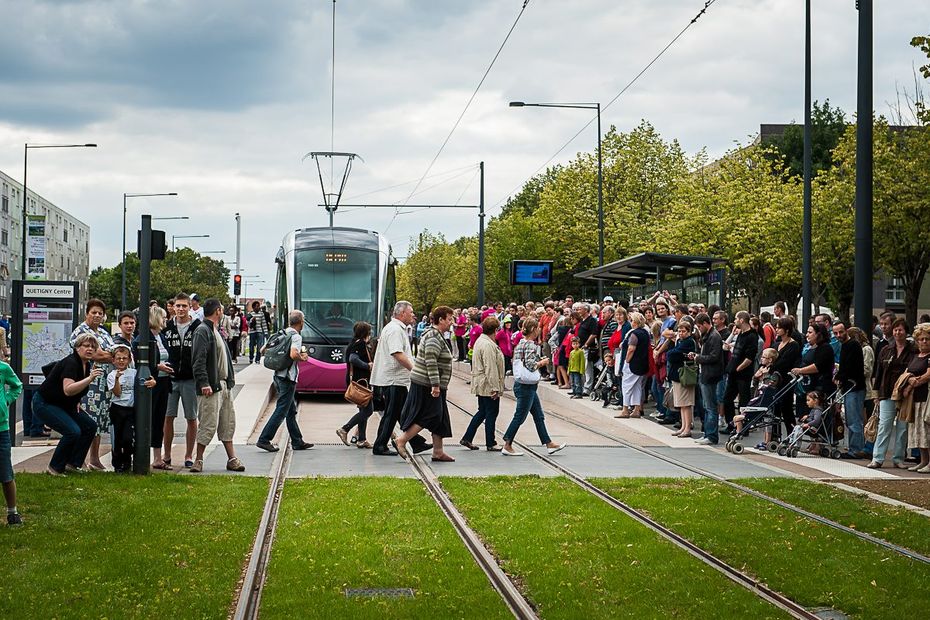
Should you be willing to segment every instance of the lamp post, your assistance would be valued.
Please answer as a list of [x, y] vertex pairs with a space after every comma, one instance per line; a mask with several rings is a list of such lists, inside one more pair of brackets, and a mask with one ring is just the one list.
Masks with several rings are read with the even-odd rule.
[[[540, 107], [596, 110], [597, 118], [597, 171], [598, 227], [598, 253], [599, 267], [604, 265], [604, 234], [603, 201], [602, 152], [601, 119], [601, 106], [599, 102], [589, 103], [528, 103], [520, 101], [510, 101], [509, 107]], [[597, 284], [598, 288], [598, 303], [603, 299], [603, 281], [599, 279]]]
[[28, 219], [27, 207], [28, 201], [27, 179], [28, 161], [28, 153], [29, 149], [61, 148], [96, 148], [97, 144], [92, 143], [82, 144], [40, 145], [31, 145], [25, 142], [24, 149], [24, 174], [23, 178], [22, 235], [21, 279], [26, 281], [27, 255], [27, 241]]
[[[127, 207], [127, 199], [139, 197], [174, 196], [178, 195], [175, 191], [168, 193], [123, 193], [123, 215], [122, 238], [122, 276], [121, 307], [122, 311], [126, 309], [127, 302], [126, 275], [126, 229]], [[174, 219], [172, 218], [150, 218], [153, 219]]]
[[175, 239], [204, 238], [209, 238], [210, 236], [208, 233], [203, 235], [172, 235], [172, 251], [175, 251]]

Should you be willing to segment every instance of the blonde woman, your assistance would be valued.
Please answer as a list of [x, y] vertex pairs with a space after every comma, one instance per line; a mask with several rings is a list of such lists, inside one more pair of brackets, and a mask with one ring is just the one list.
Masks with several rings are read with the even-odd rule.
[[617, 418], [640, 418], [642, 414], [642, 408], [644, 397], [644, 388], [649, 368], [649, 362], [648, 357], [652, 351], [650, 334], [647, 328], [645, 317], [640, 312], [630, 312], [629, 317], [632, 329], [627, 333], [622, 342], [620, 352], [616, 357], [618, 369], [622, 365], [622, 375], [621, 382], [623, 398], [623, 409]]
[[918, 449], [920, 454], [920, 462], [907, 470], [923, 474], [930, 474], [930, 393], [930, 345], [930, 323], [921, 323], [914, 329], [913, 338], [917, 345], [918, 351], [909, 364], [907, 370], [912, 376], [908, 379], [907, 388], [913, 393], [914, 409], [914, 419], [908, 423], [908, 449]]

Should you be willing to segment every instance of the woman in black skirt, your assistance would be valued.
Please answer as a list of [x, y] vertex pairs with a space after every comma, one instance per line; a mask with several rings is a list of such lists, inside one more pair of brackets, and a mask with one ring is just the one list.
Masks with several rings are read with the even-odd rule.
[[396, 441], [397, 452], [403, 459], [409, 457], [406, 447], [407, 442], [424, 428], [431, 430], [433, 441], [432, 461], [451, 462], [456, 460], [443, 451], [443, 438], [452, 437], [451, 423], [446, 400], [447, 390], [452, 370], [452, 355], [443, 335], [453, 324], [453, 310], [446, 306], [439, 306], [432, 311], [431, 324], [422, 334], [410, 378], [411, 384], [401, 415], [400, 427], [403, 433]]

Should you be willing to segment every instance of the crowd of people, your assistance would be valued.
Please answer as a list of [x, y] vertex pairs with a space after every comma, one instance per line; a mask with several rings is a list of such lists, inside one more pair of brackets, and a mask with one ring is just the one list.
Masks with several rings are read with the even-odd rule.
[[[813, 316], [802, 334], [783, 301], [757, 316], [741, 310], [731, 319], [720, 307], [680, 303], [665, 290], [636, 303], [618, 304], [608, 295], [600, 305], [566, 299], [465, 308], [435, 307], [418, 322], [410, 302], [398, 302], [372, 351], [372, 325], [358, 321], [346, 353], [346, 383], [365, 381], [374, 393], [336, 433], [342, 442], [382, 457], [432, 451], [432, 461], [453, 462], [443, 444], [454, 435], [446, 399], [454, 360], [469, 363], [477, 410], [458, 443], [473, 451], [481, 448], [473, 442], [483, 423], [485, 450], [520, 457], [513, 441], [528, 416], [532, 416], [540, 444], [553, 453], [566, 448], [549, 437], [537, 389], [545, 381], [577, 398], [594, 396], [618, 418], [645, 418], [644, 405], [652, 398], [656, 412], [651, 420], [674, 428], [672, 434], [709, 446], [738, 431], [745, 417], [738, 412], [763, 382], [796, 380], [796, 389], [773, 405], [780, 423], [767, 429], [760, 450], [801, 423], [806, 431], [821, 419], [827, 396], [840, 394], [848, 446], [841, 458], [869, 459], [868, 468], [882, 468], [890, 451], [893, 466], [930, 474], [930, 317], [912, 329], [891, 311], [874, 318], [871, 334], [822, 313]], [[134, 402], [141, 389], [152, 392], [151, 467], [172, 471], [174, 422], [182, 410], [186, 420], [183, 467], [201, 473], [206, 446], [217, 436], [226, 451], [226, 470], [245, 471], [233, 445], [236, 417], [231, 391], [235, 383], [234, 365], [248, 339], [249, 363], [258, 363], [275, 326], [268, 309], [256, 301], [247, 315], [234, 305], [227, 312], [219, 300], [180, 293], [163, 308], [154, 301], [148, 309], [149, 334], [137, 333], [138, 311], [120, 313], [115, 336], [103, 327], [106, 305], [96, 298], [87, 302], [85, 319], [70, 336], [71, 354], [43, 369], [47, 379], [34, 393], [25, 429], [55, 430], [61, 435], [46, 471], [53, 476], [106, 468], [100, 459], [100, 435], [112, 432], [112, 466], [118, 473], [131, 470], [135, 455]], [[258, 439], [257, 448], [278, 451], [272, 440], [283, 422], [295, 451], [314, 447], [303, 439], [297, 420], [296, 391], [299, 363], [309, 357], [302, 343], [303, 313], [293, 310], [283, 331], [287, 363], [274, 373], [277, 402]], [[8, 432], [0, 432], [0, 472], [10, 524], [22, 522], [17, 511]], [[9, 430], [7, 406], [19, 396], [23, 387], [9, 365], [0, 360], [0, 431]], [[494, 433], [509, 375], [516, 404], [500, 446]], [[367, 423], [375, 410], [383, 412], [373, 443], [368, 440]], [[147, 343], [148, 359], [140, 357], [140, 343]], [[429, 431], [431, 443], [420, 434]]]
[[[615, 407], [617, 418], [642, 418], [647, 400], [655, 402], [655, 422], [673, 427], [672, 434], [705, 445], [717, 445], [721, 435], [733, 435], [744, 418], [738, 414], [762, 385], [796, 383], [773, 407], [781, 424], [766, 431], [765, 439], [755, 447], [764, 450], [803, 419], [809, 428], [810, 394], [818, 405], [834, 397], [841, 402], [847, 445], [840, 458], [869, 460], [868, 468], [881, 468], [891, 451], [893, 466], [930, 474], [930, 369], [930, 317], [912, 329], [890, 310], [874, 318], [870, 334], [824, 313], [813, 315], [803, 334], [783, 301], [775, 303], [771, 312], [736, 312], [732, 318], [720, 307], [680, 303], [666, 290], [634, 303], [618, 304], [608, 295], [601, 304], [574, 302], [574, 298], [451, 309], [451, 327], [438, 328], [452, 359], [472, 362], [472, 390], [478, 399], [477, 413], [459, 443], [477, 450], [473, 442], [480, 424], [485, 423], [487, 449], [497, 449], [492, 434], [506, 375], [513, 374], [516, 405], [513, 423], [504, 435], [503, 454], [514, 454], [512, 438], [527, 414], [533, 415], [540, 441], [553, 448], [536, 395], [537, 383], [547, 381], [578, 399], [596, 393], [604, 408]], [[399, 320], [411, 346], [422, 345], [429, 329], [411, 317]], [[866, 423], [871, 417], [874, 439], [866, 437]], [[351, 424], [338, 431], [345, 442]], [[438, 375], [443, 390], [448, 376]]]

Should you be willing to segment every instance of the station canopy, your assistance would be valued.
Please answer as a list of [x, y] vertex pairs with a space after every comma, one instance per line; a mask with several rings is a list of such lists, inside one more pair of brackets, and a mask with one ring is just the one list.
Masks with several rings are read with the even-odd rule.
[[637, 285], [642, 285], [650, 281], [660, 280], [669, 277], [686, 277], [697, 272], [707, 272], [726, 264], [727, 260], [716, 257], [667, 254], [648, 252], [642, 252], [611, 263], [575, 274], [575, 277], [582, 279], [609, 282], [620, 282]]

